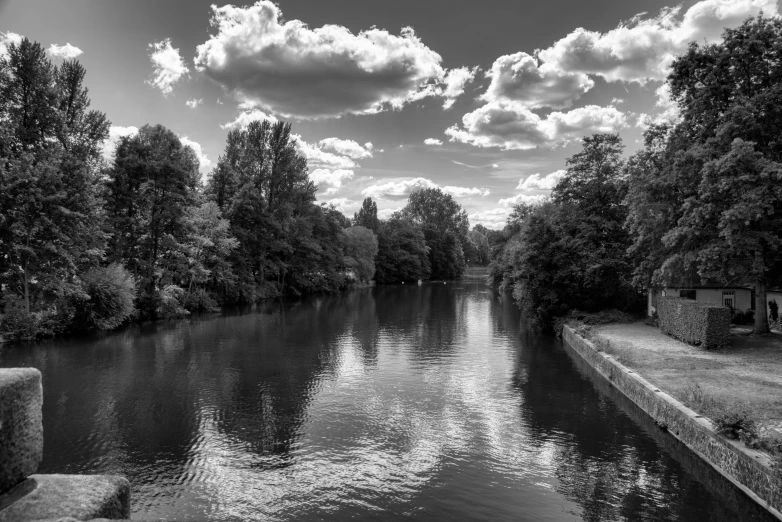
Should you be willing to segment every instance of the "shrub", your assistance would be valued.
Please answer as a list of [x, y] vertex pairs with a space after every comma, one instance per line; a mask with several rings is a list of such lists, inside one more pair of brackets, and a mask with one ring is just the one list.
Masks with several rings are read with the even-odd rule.
[[570, 324], [591, 326], [615, 323], [628, 323], [633, 321], [633, 317], [626, 313], [615, 309], [611, 309], [593, 313], [589, 313], [576, 310], [571, 310], [565, 315], [554, 319], [554, 327], [556, 335], [561, 335], [564, 324]]
[[730, 439], [740, 440], [750, 447], [754, 446], [758, 438], [758, 431], [757, 424], [748, 410], [740, 406], [733, 406], [720, 408], [712, 418], [716, 427], [716, 431]]
[[188, 310], [183, 307], [185, 299], [185, 291], [180, 287], [176, 285], [168, 285], [158, 292], [158, 301], [156, 309], [156, 313], [158, 317], [163, 318], [181, 317], [189, 314]]
[[745, 316], [741, 311], [737, 311], [739, 312], [736, 312], [732, 319], [733, 324], [740, 325], [742, 325], [746, 323]]
[[75, 322], [78, 329], [89, 329], [110, 330], [116, 328], [132, 316], [135, 311], [134, 302], [136, 295], [136, 283], [132, 275], [120, 264], [113, 263], [105, 267], [92, 268], [82, 276], [84, 295], [75, 298]]
[[35, 314], [26, 312], [23, 299], [16, 295], [12, 294], [6, 294], [3, 298], [4, 315], [0, 321], [0, 334], [9, 339], [14, 340], [33, 340], [39, 335], [39, 321]]
[[778, 317], [779, 317], [778, 310], [778, 305], [775, 299], [772, 299], [772, 300], [768, 302], [769, 314], [770, 319], [773, 321], [777, 321]]
[[658, 315], [657, 311], [655, 310], [651, 316], [647, 316], [644, 320], [644, 322], [646, 325], [658, 327], [659, 326], [659, 322]]
[[753, 310], [749, 310], [745, 312], [744, 316], [745, 324], [753, 324], [755, 319], [755, 314]]
[[220, 309], [218, 304], [205, 289], [198, 288], [186, 294], [184, 301], [184, 308], [192, 312], [203, 311], [216, 311]]
[[728, 346], [730, 338], [730, 309], [726, 307], [673, 297], [660, 297], [657, 309], [660, 329], [665, 333], [690, 344], [703, 346], [708, 349]]

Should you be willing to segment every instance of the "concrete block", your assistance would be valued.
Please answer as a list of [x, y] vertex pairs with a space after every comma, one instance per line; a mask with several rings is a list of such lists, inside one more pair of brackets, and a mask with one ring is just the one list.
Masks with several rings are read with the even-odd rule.
[[130, 519], [130, 485], [127, 479], [117, 476], [95, 475], [33, 475], [16, 488], [26, 487], [30, 491], [0, 511], [0, 522], [26, 522], [47, 520], [74, 519], [82, 521], [102, 518], [113, 520]]
[[13, 368], [9, 369], [0, 369], [0, 493], [6, 491], [26, 478], [35, 473], [42, 458], [43, 444], [42, 405], [43, 397], [40, 371], [33, 368]]

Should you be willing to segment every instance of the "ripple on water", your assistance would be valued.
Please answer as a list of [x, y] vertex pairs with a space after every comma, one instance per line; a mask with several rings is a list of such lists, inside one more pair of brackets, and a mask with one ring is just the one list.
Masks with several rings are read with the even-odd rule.
[[615, 403], [578, 372], [558, 343], [522, 321], [510, 298], [488, 291], [481, 281], [363, 289], [332, 296], [268, 303], [256, 309], [165, 324], [147, 325], [92, 339], [60, 340], [3, 352], [3, 366], [37, 366], [44, 374], [45, 457], [40, 472], [123, 473], [133, 482], [133, 518], [179, 520], [386, 520], [390, 519], [463, 520], [737, 520], [744, 507], [724, 503], [663, 449]]

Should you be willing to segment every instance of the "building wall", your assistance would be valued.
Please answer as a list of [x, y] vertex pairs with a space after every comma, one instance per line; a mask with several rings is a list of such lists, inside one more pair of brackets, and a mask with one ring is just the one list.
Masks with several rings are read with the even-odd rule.
[[[752, 308], [752, 291], [749, 289], [730, 289], [734, 294], [734, 310], [745, 312]], [[696, 289], [696, 300], [700, 302], [719, 305], [723, 305], [723, 289]], [[651, 316], [656, 310], [656, 299], [652, 297], [655, 290], [648, 290], [647, 314]], [[679, 288], [665, 288], [661, 290], [656, 290], [658, 296], [679, 297]], [[768, 301], [775, 297], [782, 310], [782, 292], [768, 292]]]

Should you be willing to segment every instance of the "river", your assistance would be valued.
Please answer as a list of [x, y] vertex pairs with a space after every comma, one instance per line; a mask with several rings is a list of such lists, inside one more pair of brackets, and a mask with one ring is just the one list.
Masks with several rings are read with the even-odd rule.
[[358, 289], [335, 295], [269, 302], [253, 309], [131, 327], [112, 334], [6, 346], [0, 349], [0, 366], [33, 366], [43, 371], [45, 444], [40, 473], [102, 473], [126, 475], [132, 483], [133, 518], [176, 520], [535, 520], [760, 520], [753, 503], [726, 488], [717, 475], [696, 461], [592, 376], [553, 336], [542, 334], [522, 319], [509, 296], [492, 292], [479, 280], [466, 281]]

